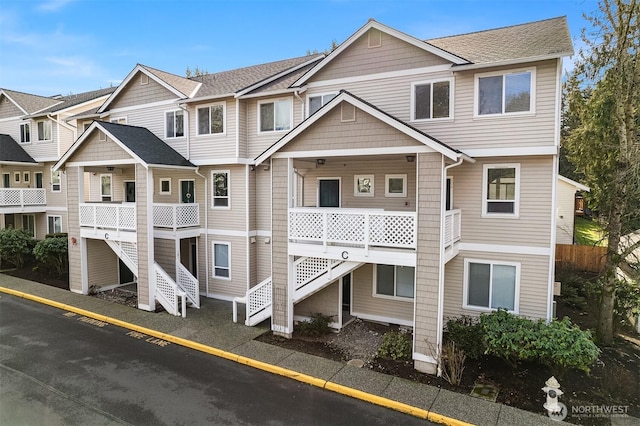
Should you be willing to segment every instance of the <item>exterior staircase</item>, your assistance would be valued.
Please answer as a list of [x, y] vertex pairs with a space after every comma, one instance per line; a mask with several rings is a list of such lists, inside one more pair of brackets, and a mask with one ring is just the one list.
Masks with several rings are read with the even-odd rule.
[[[352, 262], [313, 257], [301, 257], [294, 262], [295, 284], [293, 298], [295, 304], [316, 293], [331, 283], [363, 265], [361, 262]], [[270, 277], [248, 290], [245, 296], [234, 298], [233, 303], [233, 321], [237, 323], [237, 304], [241, 303], [246, 305], [245, 325], [250, 326], [256, 325], [272, 316], [272, 278]]]
[[[186, 311], [187, 301], [196, 308], [200, 308], [199, 291], [199, 284], [197, 279], [178, 261], [176, 265], [176, 281], [155, 261], [153, 270], [150, 274], [155, 278], [156, 287], [155, 298], [163, 307], [166, 311], [172, 315], [186, 317]], [[138, 267], [137, 244], [129, 242], [113, 240], [104, 240], [107, 244], [122, 261], [132, 272], [136, 276], [138, 276]]]

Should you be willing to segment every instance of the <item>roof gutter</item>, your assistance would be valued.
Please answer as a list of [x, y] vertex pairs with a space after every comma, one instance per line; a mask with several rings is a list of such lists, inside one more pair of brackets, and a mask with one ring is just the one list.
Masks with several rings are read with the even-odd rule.
[[477, 63], [461, 65], [454, 65], [450, 68], [453, 72], [460, 71], [477, 69], [501, 66], [506, 66], [547, 60], [554, 59], [558, 59], [567, 56], [571, 56], [575, 53], [572, 51], [568, 52], [561, 52], [552, 54], [536, 56], [525, 58], [521, 58], [492, 62]]
[[232, 97], [234, 97], [236, 94], [232, 92], [228, 93], [221, 94], [206, 96], [194, 98], [184, 98], [178, 101], [179, 105], [199, 102], [211, 100], [222, 99]]
[[297, 91], [297, 89], [291, 88], [286, 88], [288, 89], [283, 89], [271, 92], [260, 92], [252, 94], [242, 95], [236, 95], [237, 98], [244, 99], [254, 98], [268, 96], [272, 96], [285, 94], [289, 94], [293, 93]]

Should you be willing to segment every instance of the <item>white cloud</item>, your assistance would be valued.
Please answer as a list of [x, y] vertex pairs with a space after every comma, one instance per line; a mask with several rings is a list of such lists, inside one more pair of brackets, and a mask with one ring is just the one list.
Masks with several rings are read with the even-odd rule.
[[68, 4], [76, 0], [49, 0], [39, 4], [36, 8], [36, 10], [46, 13], [51, 12], [57, 12]]

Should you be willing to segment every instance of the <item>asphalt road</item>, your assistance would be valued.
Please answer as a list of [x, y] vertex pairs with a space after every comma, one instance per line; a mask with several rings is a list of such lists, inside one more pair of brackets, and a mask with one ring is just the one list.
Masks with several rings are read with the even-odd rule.
[[239, 364], [115, 326], [5, 294], [0, 296], [0, 425], [104, 425], [119, 424], [152, 425], [426, 425], [426, 421]]

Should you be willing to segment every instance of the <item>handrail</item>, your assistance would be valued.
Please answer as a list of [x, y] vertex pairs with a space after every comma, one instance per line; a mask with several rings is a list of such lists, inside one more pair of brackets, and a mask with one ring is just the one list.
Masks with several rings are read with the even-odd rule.
[[0, 206], [17, 206], [24, 207], [30, 205], [46, 205], [46, 193], [45, 189], [39, 188], [0, 188]]

